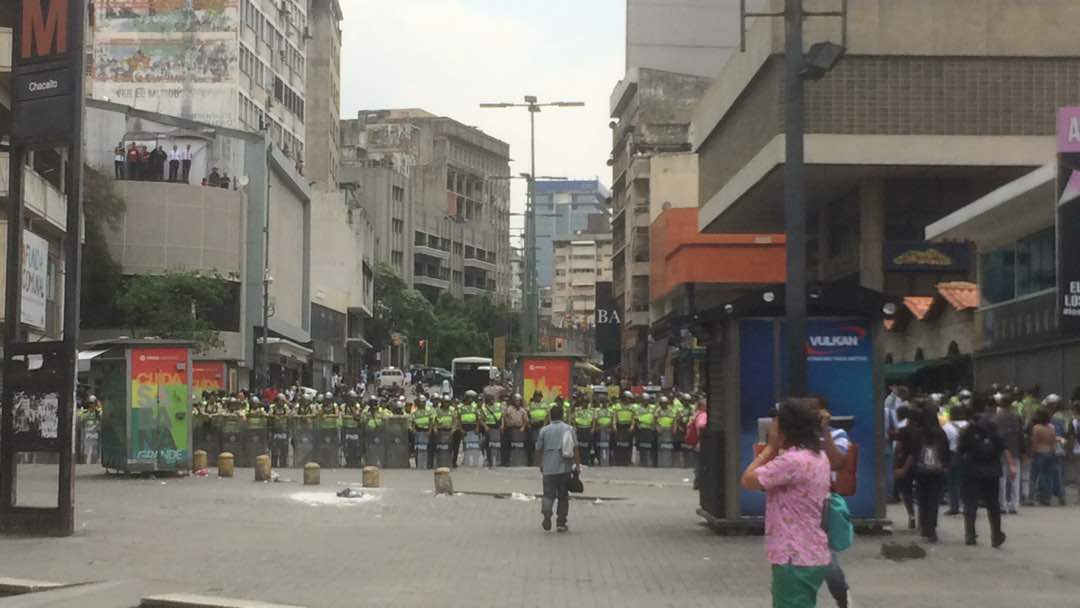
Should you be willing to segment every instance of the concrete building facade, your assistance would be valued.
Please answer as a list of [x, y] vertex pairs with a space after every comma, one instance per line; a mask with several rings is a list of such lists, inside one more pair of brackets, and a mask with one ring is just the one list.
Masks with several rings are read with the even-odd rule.
[[596, 307], [596, 282], [611, 281], [611, 233], [606, 231], [600, 233], [580, 232], [568, 239], [562, 239], [554, 241], [555, 263], [552, 297], [552, 321], [557, 327], [587, 329], [593, 326]]
[[[475, 128], [416, 108], [359, 112], [357, 119], [342, 121], [343, 173], [358, 171], [361, 177], [348, 179], [363, 184], [364, 197], [372, 204], [376, 230], [387, 243], [377, 245], [377, 257], [394, 267], [407, 281], [433, 298], [444, 292], [458, 298], [487, 297], [499, 302], [509, 302], [511, 285], [509, 226], [509, 145]], [[400, 186], [398, 173], [408, 181], [407, 187]], [[365, 183], [363, 175], [379, 177]], [[381, 232], [388, 218], [390, 231]]]
[[689, 147], [688, 129], [692, 112], [710, 82], [708, 78], [644, 68], [632, 68], [616, 86], [611, 96], [610, 112], [613, 122], [612, 172], [613, 296], [617, 308], [622, 314], [622, 375], [626, 380], [648, 382], [649, 371], [650, 243], [650, 161], [655, 154], [687, 151]]
[[[712, 78], [718, 73], [731, 53], [738, 51], [740, 37], [739, 26], [740, 0], [713, 0], [709, 2], [698, 0], [670, 0], [663, 2], [652, 0], [626, 0], [626, 40], [625, 59], [627, 72], [637, 68], [647, 68], [677, 73], [689, 74]], [[760, 8], [766, 0], [748, 0], [748, 9]]]
[[[266, 130], [274, 143], [295, 163], [303, 163], [305, 148], [307, 46], [314, 37], [308, 21], [308, 0], [232, 0], [220, 3], [197, 3], [189, 10], [190, 3], [96, 2], [89, 42], [93, 54], [88, 94], [94, 98], [213, 125], [255, 131]], [[316, 3], [316, 7], [328, 4], [323, 0]]]
[[599, 180], [565, 181], [537, 181], [535, 187], [536, 196], [537, 266], [538, 286], [552, 286], [554, 274], [554, 242], [574, 237], [577, 232], [583, 231], [594, 232], [589, 227], [590, 216], [599, 214], [607, 218], [610, 214], [609, 202], [611, 194]]

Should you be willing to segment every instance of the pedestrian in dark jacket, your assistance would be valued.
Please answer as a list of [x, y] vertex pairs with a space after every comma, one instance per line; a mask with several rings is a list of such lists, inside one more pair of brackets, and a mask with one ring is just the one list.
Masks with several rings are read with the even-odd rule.
[[976, 545], [975, 521], [980, 503], [986, 506], [991, 530], [991, 545], [998, 548], [1006, 539], [1001, 526], [1001, 507], [999, 491], [999, 479], [1002, 475], [1002, 465], [1003, 459], [1012, 475], [1016, 475], [1016, 465], [1008, 450], [984, 397], [977, 397], [974, 402], [974, 414], [970, 423], [961, 433], [958, 448], [958, 458], [963, 464], [965, 470], [964, 487], [964, 512], [966, 545]]

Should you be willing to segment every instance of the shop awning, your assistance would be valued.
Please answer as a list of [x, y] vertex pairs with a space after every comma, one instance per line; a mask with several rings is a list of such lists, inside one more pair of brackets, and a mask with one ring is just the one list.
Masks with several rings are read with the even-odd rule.
[[[310, 357], [314, 351], [288, 339], [276, 337], [270, 337], [265, 342], [270, 355], [284, 356], [298, 361], [305, 364], [310, 361]], [[264, 344], [264, 339], [260, 337], [256, 342], [259, 346]]]
[[602, 374], [603, 370], [590, 362], [584, 361], [579, 361], [574, 364], [575, 369], [578, 369], [586, 371], [590, 373], [598, 374]]
[[104, 350], [89, 350], [87, 351], [79, 351], [78, 356], [78, 360], [77, 371], [81, 373], [90, 371], [91, 360], [108, 351]]
[[927, 360], [886, 364], [882, 368], [886, 383], [905, 383], [923, 372], [934, 369], [962, 365], [971, 359], [970, 357], [961, 355]]
[[373, 348], [372, 344], [363, 338], [347, 338], [346, 342], [350, 345], [358, 344], [364, 348], [369, 349]]

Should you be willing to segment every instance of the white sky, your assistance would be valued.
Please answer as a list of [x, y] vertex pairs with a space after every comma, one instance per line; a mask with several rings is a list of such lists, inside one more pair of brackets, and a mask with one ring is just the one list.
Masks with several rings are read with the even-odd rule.
[[[608, 102], [612, 88], [624, 73], [625, 0], [341, 0], [344, 15], [342, 61], [342, 117], [355, 117], [358, 110], [417, 107], [473, 125], [510, 144], [512, 175], [529, 170], [529, 115], [526, 109], [479, 109], [479, 102], [522, 102], [524, 94], [536, 94], [542, 101], [585, 101], [585, 108], [554, 108], [537, 115], [537, 174], [600, 180], [610, 186], [610, 169], [606, 164], [611, 145]], [[511, 209], [519, 214], [524, 208], [524, 182], [513, 181]], [[512, 217], [511, 226], [521, 226], [521, 217]]]

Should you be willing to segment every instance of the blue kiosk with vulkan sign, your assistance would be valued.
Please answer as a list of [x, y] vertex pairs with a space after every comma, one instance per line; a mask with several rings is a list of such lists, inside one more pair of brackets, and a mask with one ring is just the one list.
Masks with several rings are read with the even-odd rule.
[[[742, 472], [753, 459], [765, 437], [770, 421], [770, 412], [786, 395], [788, 369], [783, 312], [783, 285], [760, 288], [724, 305], [692, 315], [687, 321], [692, 331], [707, 342], [709, 413], [708, 427], [702, 438], [703, 478], [699, 480], [701, 514], [713, 527], [722, 530], [757, 530], [763, 526], [764, 493], [747, 491], [738, 484]], [[882, 395], [876, 334], [880, 331], [884, 301], [879, 293], [859, 287], [836, 285], [814, 287], [810, 293], [806, 349], [809, 394], [825, 397], [836, 427], [846, 429], [853, 446], [851, 463], [838, 474], [837, 491], [846, 495], [850, 510], [861, 527], [878, 527], [886, 523], [883, 496], [883, 416], [878, 395]]]

